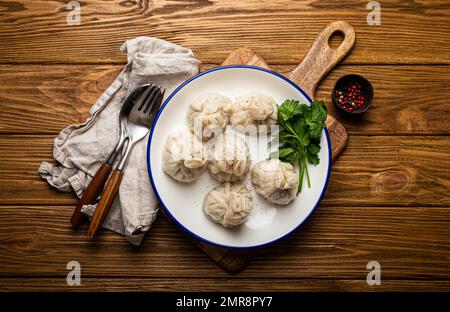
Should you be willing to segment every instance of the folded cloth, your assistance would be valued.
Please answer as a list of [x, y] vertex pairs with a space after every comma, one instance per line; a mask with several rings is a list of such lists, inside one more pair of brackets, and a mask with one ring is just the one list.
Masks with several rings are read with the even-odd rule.
[[[69, 126], [60, 132], [54, 141], [53, 156], [59, 165], [43, 162], [39, 169], [39, 175], [51, 185], [60, 191], [68, 192], [74, 190], [78, 197], [81, 197], [84, 191], [102, 163], [104, 163], [118, 140], [119, 113], [122, 103], [127, 95], [137, 86], [146, 83], [154, 83], [166, 89], [166, 95], [170, 94], [180, 83], [197, 73], [200, 63], [194, 56], [191, 50], [179, 46], [160, 39], [145, 37], [138, 37], [123, 43], [121, 51], [126, 52], [128, 57], [126, 66], [109, 88], [104, 92], [90, 110], [89, 116], [84, 123]], [[104, 222], [103, 227], [124, 235], [133, 245], [139, 245], [144, 237], [145, 232], [149, 230], [157, 212], [157, 201], [151, 187], [147, 171], [146, 152], [148, 136], [137, 143], [130, 154], [118, 194]], [[85, 205], [81, 211], [91, 217], [97, 205]]]

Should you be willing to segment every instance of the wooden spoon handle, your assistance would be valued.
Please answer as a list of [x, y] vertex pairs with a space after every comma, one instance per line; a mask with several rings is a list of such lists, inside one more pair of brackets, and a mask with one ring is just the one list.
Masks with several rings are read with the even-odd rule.
[[80, 211], [83, 205], [93, 204], [102, 190], [106, 181], [111, 170], [111, 166], [105, 163], [104, 162], [98, 170], [79, 201], [77, 206], [71, 218], [71, 223], [73, 227], [78, 226], [83, 220], [86, 216]]
[[107, 215], [112, 204], [115, 198], [117, 193], [123, 176], [123, 172], [115, 170], [112, 175], [103, 191], [102, 196], [94, 212], [88, 231], [88, 237], [93, 238], [98, 230], [102, 225], [104, 220]]
[[[355, 32], [352, 26], [346, 22], [342, 21], [338, 21], [328, 24], [322, 32], [318, 36], [307, 54], [299, 65], [289, 72], [284, 75], [301, 87], [312, 99], [313, 97], [317, 86], [327, 73], [344, 58], [353, 47], [355, 40]], [[337, 32], [343, 34], [344, 38], [340, 46], [336, 50], [329, 45], [329, 39]]]

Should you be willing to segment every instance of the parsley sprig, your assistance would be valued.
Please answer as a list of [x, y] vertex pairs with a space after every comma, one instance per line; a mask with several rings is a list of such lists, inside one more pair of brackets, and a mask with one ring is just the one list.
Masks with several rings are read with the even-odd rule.
[[279, 141], [280, 145], [277, 151], [271, 154], [270, 158], [278, 158], [283, 161], [299, 165], [299, 181], [298, 194], [302, 189], [304, 176], [306, 173], [307, 182], [309, 188], [311, 186], [307, 163], [315, 165], [319, 164], [320, 160], [318, 154], [320, 151], [320, 140], [322, 131], [325, 126], [327, 111], [326, 107], [323, 101], [313, 101], [310, 105], [302, 104], [298, 101], [294, 100], [285, 100], [278, 108], [278, 122], [281, 127], [279, 134]]

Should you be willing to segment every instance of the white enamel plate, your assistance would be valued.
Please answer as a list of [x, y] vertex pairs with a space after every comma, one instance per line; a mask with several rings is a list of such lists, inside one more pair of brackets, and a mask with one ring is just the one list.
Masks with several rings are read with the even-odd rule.
[[[202, 210], [202, 201], [207, 192], [219, 183], [211, 177], [207, 168], [198, 180], [192, 183], [179, 183], [164, 173], [162, 167], [162, 151], [167, 136], [174, 128], [186, 125], [186, 115], [189, 103], [198, 95], [207, 92], [218, 92], [232, 99], [242, 94], [254, 91], [270, 95], [279, 104], [288, 99], [295, 99], [306, 104], [311, 102], [308, 96], [296, 85], [284, 77], [272, 71], [257, 67], [247, 66], [224, 66], [200, 73], [182, 84], [167, 98], [154, 122], [148, 145], [147, 162], [150, 179], [155, 193], [162, 207], [175, 222], [190, 234], [206, 242], [226, 247], [243, 248], [256, 247], [274, 242], [288, 235], [303, 223], [319, 204], [325, 192], [331, 167], [331, 150], [328, 132], [324, 129], [321, 139], [320, 163], [316, 166], [309, 165], [311, 189], [304, 180], [302, 193], [287, 206], [277, 206], [267, 202], [255, 192], [248, 176], [244, 181], [254, 198], [254, 207], [245, 223], [233, 229], [227, 229], [208, 220]], [[249, 136], [248, 140], [252, 154], [252, 166], [259, 160], [265, 159], [267, 155], [254, 156], [251, 140], [258, 140]]]

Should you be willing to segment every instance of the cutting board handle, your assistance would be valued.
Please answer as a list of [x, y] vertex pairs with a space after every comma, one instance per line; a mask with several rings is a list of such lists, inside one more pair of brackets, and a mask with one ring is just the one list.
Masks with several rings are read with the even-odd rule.
[[[300, 64], [292, 70], [284, 75], [299, 86], [313, 99], [318, 84], [332, 68], [340, 62], [351, 50], [355, 42], [355, 32], [352, 26], [348, 23], [344, 21], [336, 21], [327, 25], [323, 31], [318, 35], [312, 46]], [[335, 33], [341, 33], [343, 36], [343, 40], [339, 47], [335, 49], [331, 47], [329, 43], [330, 39]]]

